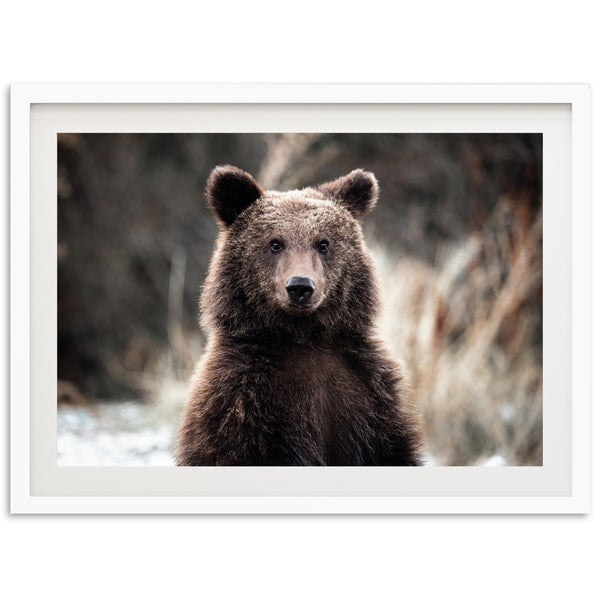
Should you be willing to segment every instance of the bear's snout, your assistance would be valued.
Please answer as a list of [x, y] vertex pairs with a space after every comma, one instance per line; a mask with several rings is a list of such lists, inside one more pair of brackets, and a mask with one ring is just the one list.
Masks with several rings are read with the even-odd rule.
[[286, 291], [293, 302], [299, 305], [304, 305], [310, 298], [315, 290], [315, 285], [312, 279], [305, 277], [290, 277], [285, 284]]
[[307, 244], [302, 245], [289, 242], [282, 251], [272, 255], [277, 262], [272, 281], [275, 287], [274, 291], [277, 302], [283, 311], [296, 317], [300, 315], [305, 316], [315, 311], [321, 304], [325, 296], [328, 283], [321, 255], [312, 247]]

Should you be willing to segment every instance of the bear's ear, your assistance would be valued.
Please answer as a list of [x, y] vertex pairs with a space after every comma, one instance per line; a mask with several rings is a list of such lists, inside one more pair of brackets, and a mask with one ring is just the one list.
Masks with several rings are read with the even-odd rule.
[[227, 165], [214, 168], [208, 179], [206, 193], [208, 204], [219, 221], [226, 227], [230, 226], [241, 212], [262, 196], [263, 192], [251, 175], [234, 166]]
[[319, 185], [316, 189], [326, 196], [331, 198], [349, 210], [356, 219], [361, 220], [369, 212], [374, 208], [378, 198], [379, 190], [377, 181], [373, 173], [365, 171], [361, 169], [357, 169], [347, 175], [330, 182]]

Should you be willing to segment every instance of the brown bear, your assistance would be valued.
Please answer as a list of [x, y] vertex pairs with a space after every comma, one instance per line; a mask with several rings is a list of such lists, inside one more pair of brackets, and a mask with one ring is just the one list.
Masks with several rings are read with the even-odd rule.
[[212, 171], [207, 184], [207, 201], [221, 228], [201, 299], [204, 325], [210, 332], [209, 343], [193, 377], [189, 397], [176, 442], [176, 464], [183, 466], [208, 465], [339, 465], [420, 465], [421, 422], [413, 409], [406, 376], [374, 334], [374, 321], [380, 304], [374, 266], [363, 241], [361, 220], [376, 204], [379, 186], [373, 174], [360, 169], [327, 184], [287, 192], [263, 191], [249, 174], [233, 166], [219, 166]]

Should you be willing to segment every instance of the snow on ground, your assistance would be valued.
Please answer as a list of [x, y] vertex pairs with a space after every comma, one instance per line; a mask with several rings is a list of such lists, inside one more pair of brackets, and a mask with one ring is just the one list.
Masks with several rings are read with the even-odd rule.
[[[173, 454], [174, 438], [179, 416], [178, 411], [159, 411], [154, 404], [131, 401], [123, 402], [104, 402], [87, 406], [69, 406], [59, 405], [57, 416], [57, 466], [174, 466]], [[479, 463], [485, 466], [495, 467], [508, 465], [506, 459], [500, 455], [495, 455]], [[438, 466], [444, 463], [433, 454], [425, 452], [425, 466]]]
[[498, 467], [507, 466], [508, 464], [506, 460], [503, 456], [499, 455], [496, 454], [485, 461], [483, 466], [487, 466]]
[[131, 401], [124, 402], [105, 402], [86, 407], [59, 407], [57, 415], [57, 466], [173, 466], [173, 446], [175, 430], [175, 424], [159, 419], [152, 405]]

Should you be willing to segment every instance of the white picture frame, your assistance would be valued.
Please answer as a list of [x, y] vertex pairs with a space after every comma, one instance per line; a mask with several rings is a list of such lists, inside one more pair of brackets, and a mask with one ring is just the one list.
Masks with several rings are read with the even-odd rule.
[[[11, 458], [11, 513], [585, 513], [590, 511], [590, 167], [590, 97], [587, 85], [231, 85], [21, 84], [11, 86], [11, 266], [10, 285], [11, 325]], [[49, 384], [56, 375], [56, 306], [56, 271], [42, 266], [39, 257], [55, 259], [56, 212], [51, 197], [56, 195], [56, 133], [68, 131], [129, 132], [160, 131], [280, 131], [289, 130], [374, 131], [528, 131], [544, 133], [544, 465], [540, 467], [428, 467], [423, 469], [381, 468], [295, 468], [59, 467], [48, 448], [56, 447], [56, 389]], [[47, 290], [49, 302], [39, 303], [39, 289]], [[208, 488], [200, 479], [211, 479]]]

